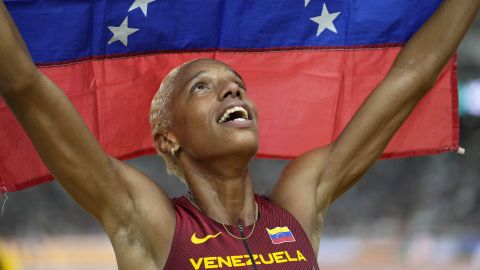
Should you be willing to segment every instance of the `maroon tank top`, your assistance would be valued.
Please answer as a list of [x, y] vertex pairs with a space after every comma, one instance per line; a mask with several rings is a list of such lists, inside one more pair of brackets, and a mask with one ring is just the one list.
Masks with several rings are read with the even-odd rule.
[[170, 253], [164, 269], [168, 270], [209, 269], [237, 269], [318, 270], [317, 259], [309, 240], [298, 221], [287, 211], [273, 205], [267, 198], [256, 196], [259, 212], [259, 216], [253, 229], [253, 225], [242, 228], [235, 226], [225, 225], [229, 232], [235, 236], [240, 237], [240, 229], [243, 229], [243, 235], [249, 239], [243, 240], [234, 238], [226, 231], [222, 224], [211, 219], [193, 205], [184, 195], [183, 197], [172, 199], [176, 213], [176, 227]]

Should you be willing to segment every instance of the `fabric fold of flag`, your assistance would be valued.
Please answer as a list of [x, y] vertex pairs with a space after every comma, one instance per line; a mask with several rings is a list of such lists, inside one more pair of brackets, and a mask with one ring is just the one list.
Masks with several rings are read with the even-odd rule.
[[[154, 153], [148, 120], [150, 102], [164, 76], [174, 67], [186, 61], [198, 58], [213, 58], [226, 62], [239, 72], [246, 81], [249, 94], [258, 106], [260, 131], [259, 157], [280, 158], [293, 158], [310, 149], [328, 144], [337, 137], [366, 97], [385, 75], [405, 42], [438, 6], [441, 0], [411, 1], [390, 0], [382, 1], [334, 1], [310, 0], [306, 6], [304, 1], [211, 1], [207, 4], [197, 1], [182, 1], [98, 0], [94, 1], [4, 0], [21, 32], [35, 62], [69, 97], [108, 154], [123, 159]], [[444, 69], [433, 89], [422, 101], [396, 135], [383, 154], [384, 158], [440, 153], [458, 149], [458, 124], [456, 62], [453, 58]], [[0, 187], [8, 191], [19, 190], [51, 179], [50, 174], [39, 158], [30, 142], [4, 103], [0, 100]]]

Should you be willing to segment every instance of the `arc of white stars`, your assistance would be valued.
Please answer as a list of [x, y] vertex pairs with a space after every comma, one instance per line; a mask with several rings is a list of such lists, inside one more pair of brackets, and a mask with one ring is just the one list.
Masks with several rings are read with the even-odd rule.
[[341, 13], [342, 12], [338, 12], [330, 13], [329, 12], [325, 3], [324, 2], [322, 12], [320, 16], [310, 18], [310, 21], [311, 20], [318, 24], [317, 35], [316, 33], [317, 38], [325, 29], [327, 29], [337, 34], [337, 30], [333, 22]]
[[129, 12], [135, 9], [140, 8], [145, 16], [146, 18], [148, 11], [148, 4], [153, 2], [157, 0], [135, 0], [131, 6], [130, 7], [128, 11]]
[[109, 44], [114, 43], [112, 42], [120, 41], [126, 48], [128, 45], [128, 36], [138, 31], [140, 29], [134, 28], [129, 28], [128, 25], [128, 15], [124, 20], [121, 25], [117, 27], [113, 26], [108, 26], [108, 28], [113, 34], [113, 36], [108, 43]]

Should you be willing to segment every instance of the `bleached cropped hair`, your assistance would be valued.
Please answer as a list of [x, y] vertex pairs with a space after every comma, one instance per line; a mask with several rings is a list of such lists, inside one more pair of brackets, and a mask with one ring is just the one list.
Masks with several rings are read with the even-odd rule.
[[[150, 112], [150, 121], [152, 136], [155, 140], [155, 136], [163, 129], [172, 127], [172, 115], [171, 111], [172, 107], [172, 100], [178, 87], [176, 83], [179, 75], [185, 66], [195, 61], [195, 60], [185, 63], [173, 69], [163, 80], [157, 92], [152, 100]], [[185, 182], [184, 174], [179, 165], [170, 153], [163, 153], [156, 144], [155, 145], [157, 152], [165, 161], [167, 172], [168, 173], [177, 177], [183, 182]]]

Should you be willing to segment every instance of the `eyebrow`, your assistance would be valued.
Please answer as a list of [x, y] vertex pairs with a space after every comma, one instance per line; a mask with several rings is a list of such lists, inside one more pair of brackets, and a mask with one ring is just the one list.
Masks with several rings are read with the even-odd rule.
[[186, 79], [185, 85], [188, 85], [190, 82], [204, 73], [206, 73], [206, 71], [204, 70], [202, 70], [198, 72], [191, 77], [187, 80]]
[[[205, 73], [207, 73], [207, 71], [206, 70], [202, 70], [196, 73], [188, 79], [186, 80], [185, 85], [189, 84], [191, 81]], [[240, 74], [234, 70], [230, 68], [228, 70], [230, 71], [236, 76], [244, 83], [244, 80]]]
[[235, 74], [244, 84], [245, 82], [243, 78], [239, 73], [232, 69], [228, 69]]

